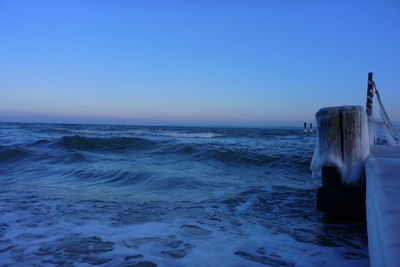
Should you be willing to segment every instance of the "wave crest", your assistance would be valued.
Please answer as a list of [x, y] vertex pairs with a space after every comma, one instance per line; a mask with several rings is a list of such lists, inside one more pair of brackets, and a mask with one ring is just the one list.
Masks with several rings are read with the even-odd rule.
[[119, 136], [123, 135], [128, 136], [137, 136], [160, 137], [181, 138], [210, 139], [220, 137], [223, 135], [212, 132], [192, 132], [170, 131], [156, 131], [140, 130], [118, 131], [112, 131], [90, 130], [71, 130], [72, 133], [80, 135], [90, 135], [113, 136]]

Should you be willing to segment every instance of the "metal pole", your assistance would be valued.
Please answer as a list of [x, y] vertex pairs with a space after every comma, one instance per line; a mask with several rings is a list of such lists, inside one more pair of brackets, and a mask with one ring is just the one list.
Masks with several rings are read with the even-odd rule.
[[368, 117], [372, 116], [373, 106], [373, 97], [374, 93], [373, 82], [373, 74], [374, 73], [370, 72], [368, 74], [368, 82], [367, 97], [366, 106], [366, 110]]

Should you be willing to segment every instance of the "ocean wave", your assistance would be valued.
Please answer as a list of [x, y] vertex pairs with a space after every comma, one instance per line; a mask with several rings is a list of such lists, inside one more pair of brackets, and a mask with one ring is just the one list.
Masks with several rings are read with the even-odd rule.
[[228, 148], [222, 145], [214, 143], [210, 144], [188, 143], [174, 143], [162, 146], [158, 146], [156, 150], [153, 151], [154, 154], [169, 155], [179, 155], [184, 156], [196, 161], [215, 161], [223, 163], [227, 165], [240, 166], [267, 166], [274, 167], [281, 166], [286, 166], [290, 168], [294, 167], [309, 168], [312, 152], [307, 150], [299, 151], [295, 151], [291, 153], [278, 153], [275, 151], [268, 149], [261, 150], [241, 147], [236, 147], [232, 146]]
[[205, 139], [209, 139], [213, 138], [222, 137], [223, 135], [211, 132], [193, 132], [169, 131], [155, 131], [139, 130], [117, 131], [113, 131], [91, 130], [70, 130], [70, 132], [75, 134], [82, 135], [91, 135], [114, 136], [128, 135], [139, 136], [159, 137], [182, 138], [188, 138]]
[[152, 176], [149, 172], [141, 171], [133, 172], [129, 171], [115, 170], [108, 170], [106, 171], [97, 169], [93, 169], [85, 170], [81, 169], [71, 174], [73, 176], [83, 180], [103, 184], [127, 185], [131, 185], [139, 183], [144, 182]]
[[0, 147], [0, 163], [11, 163], [20, 160], [24, 159], [31, 154], [31, 153], [26, 150], [18, 148], [5, 148], [1, 149]]
[[268, 164], [279, 160], [281, 158], [265, 154], [262, 154], [251, 151], [246, 151], [239, 149], [240, 150], [214, 149], [208, 151], [200, 157], [207, 158], [212, 158], [227, 164], [236, 164], [255, 165], [260, 166]]
[[269, 155], [266, 152], [265, 154], [255, 151], [243, 149], [244, 148], [229, 149], [213, 144], [199, 144], [193, 143], [189, 144], [185, 143], [179, 144], [173, 144], [169, 146], [161, 146], [153, 153], [158, 154], [167, 155], [167, 154], [187, 156], [191, 157], [192, 160], [201, 161], [206, 160], [204, 161], [212, 160], [220, 162], [227, 164], [234, 164], [255, 165], [259, 166], [269, 164], [276, 161], [280, 160], [281, 158], [275, 156]]
[[151, 171], [141, 170], [118, 170], [82, 169], [77, 171], [69, 173], [68, 176], [76, 177], [80, 180], [98, 185], [102, 184], [103, 185], [123, 187], [134, 187], [143, 188], [144, 191], [151, 192], [167, 192], [183, 190], [201, 190], [207, 187], [207, 184], [196, 177], [186, 176], [164, 175], [156, 174]]
[[81, 150], [99, 150], [103, 151], [106, 150], [110, 151], [132, 149], [142, 149], [153, 145], [155, 142], [146, 139], [140, 138], [114, 137], [109, 138], [89, 137], [76, 135], [74, 136], [64, 136], [58, 139], [56, 142], [57, 145], [67, 148]]
[[94, 160], [89, 157], [86, 157], [84, 154], [79, 152], [75, 150], [76, 151], [57, 152], [59, 153], [50, 154], [50, 155], [45, 153], [47, 152], [42, 153], [42, 157], [43, 163], [48, 164], [63, 164], [61, 163], [69, 164], [82, 163], [86, 163], [92, 160]]
[[223, 135], [211, 132], [207, 132], [191, 133], [172, 132], [165, 132], [163, 133], [152, 133], [156, 136], [160, 136], [178, 138], [191, 138], [208, 139], [220, 137]]
[[38, 146], [50, 144], [53, 141], [50, 139], [41, 139], [37, 140], [27, 145], [33, 147]]

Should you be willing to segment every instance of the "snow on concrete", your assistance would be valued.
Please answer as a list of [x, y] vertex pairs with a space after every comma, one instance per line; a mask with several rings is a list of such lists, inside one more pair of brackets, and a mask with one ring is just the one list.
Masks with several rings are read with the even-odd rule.
[[371, 153], [366, 162], [366, 193], [367, 223], [368, 231], [370, 260], [371, 266], [400, 266], [400, 148], [391, 146], [371, 146]]

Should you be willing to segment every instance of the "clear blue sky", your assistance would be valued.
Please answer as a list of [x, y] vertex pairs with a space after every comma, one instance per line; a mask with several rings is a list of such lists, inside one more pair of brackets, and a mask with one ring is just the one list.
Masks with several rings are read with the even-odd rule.
[[64, 0], [34, 1], [0, 0], [0, 121], [79, 122], [145, 124], [207, 124], [259, 126], [278, 125], [297, 125], [314, 119], [314, 114], [320, 107], [350, 104], [365, 105], [367, 71], [373, 71], [389, 114], [395, 122], [400, 120], [400, 0], [357, 1], [257, 0], [230, 1], [190, 0], [174, 1]]

